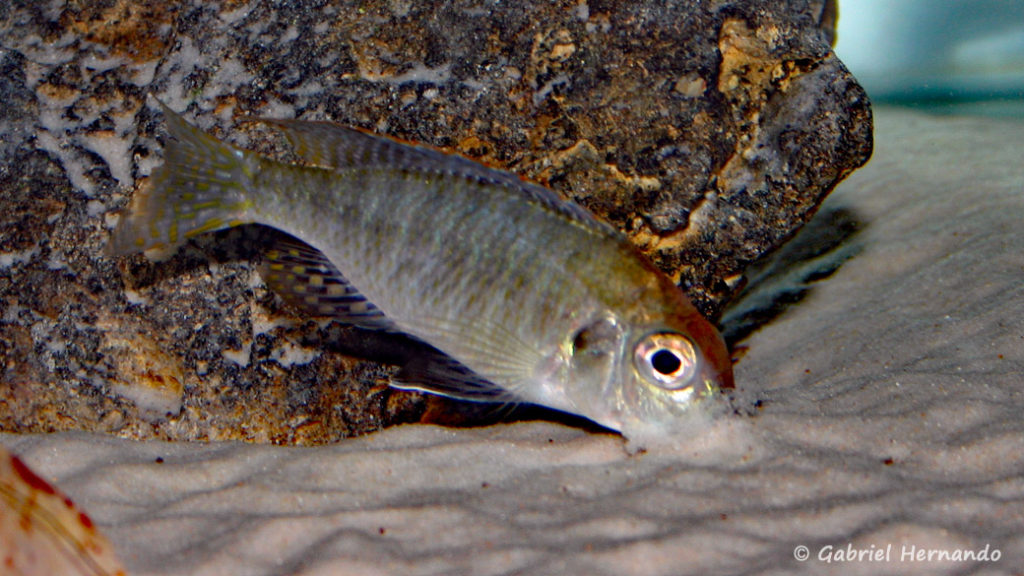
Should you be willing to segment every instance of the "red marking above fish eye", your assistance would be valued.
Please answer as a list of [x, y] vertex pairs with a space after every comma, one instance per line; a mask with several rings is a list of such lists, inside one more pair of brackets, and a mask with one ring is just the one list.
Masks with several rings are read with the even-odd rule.
[[16, 456], [11, 455], [11, 464], [13, 469], [24, 482], [34, 489], [48, 494], [53, 495], [57, 492], [51, 485], [37, 475], [30, 469]]

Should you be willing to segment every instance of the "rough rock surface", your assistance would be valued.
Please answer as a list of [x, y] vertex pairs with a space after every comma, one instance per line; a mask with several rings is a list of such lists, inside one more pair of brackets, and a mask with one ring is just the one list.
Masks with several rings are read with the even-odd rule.
[[[164, 263], [102, 257], [109, 230], [137, 184], [160, 162], [160, 117], [145, 102], [154, 93], [205, 129], [242, 145], [274, 153], [280, 144], [239, 118], [259, 116], [329, 119], [453, 150], [551, 185], [617, 225], [685, 288], [703, 310], [715, 316], [748, 263], [792, 234], [838, 181], [866, 160], [871, 150], [870, 108], [864, 93], [829, 49], [833, 3], [814, 0], [785, 2], [557, 3], [426, 2], [136, 3], [120, 0], [76, 4], [55, 1], [0, 4], [0, 209], [0, 430], [41, 431], [86, 428], [136, 437], [232, 439], [315, 444], [420, 417], [426, 407], [419, 396], [386, 390], [388, 368], [332, 351], [335, 331], [291, 314], [265, 289], [249, 264], [264, 232], [246, 228], [198, 240]], [[370, 354], [387, 359], [392, 350], [370, 343]], [[368, 347], [341, 337], [342, 348]]]

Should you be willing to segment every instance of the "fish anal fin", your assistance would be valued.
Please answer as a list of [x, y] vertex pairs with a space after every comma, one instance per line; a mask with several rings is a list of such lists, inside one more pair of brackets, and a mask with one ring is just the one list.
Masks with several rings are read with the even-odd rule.
[[259, 271], [270, 288], [289, 304], [312, 316], [332, 318], [341, 322], [365, 328], [381, 330], [394, 330], [394, 325], [379, 308], [365, 298], [320, 251], [294, 238], [281, 238], [267, 251]]

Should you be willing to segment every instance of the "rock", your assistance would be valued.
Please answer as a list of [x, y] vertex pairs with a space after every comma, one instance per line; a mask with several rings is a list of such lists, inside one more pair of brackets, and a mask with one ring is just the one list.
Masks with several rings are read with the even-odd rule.
[[201, 238], [158, 265], [137, 257], [113, 261], [101, 255], [108, 234], [134, 189], [160, 162], [161, 117], [145, 104], [151, 92], [213, 134], [266, 153], [281, 153], [280, 142], [241, 118], [259, 116], [328, 119], [442, 147], [549, 184], [616, 225], [689, 292], [696, 304], [713, 318], [740, 284], [743, 268], [793, 234], [838, 181], [867, 160], [872, 146], [868, 98], [830, 50], [834, 5], [820, 0], [726, 4], [571, 2], [506, 5], [468, 2], [292, 3], [165, 4], [146, 8], [120, 1], [81, 5], [53, 1], [0, 6], [0, 92], [7, 104], [0, 112], [0, 203], [0, 352], [5, 360], [0, 387], [0, 430], [37, 431], [83, 428], [139, 437], [320, 443], [437, 413], [418, 395], [387, 390], [388, 367], [341, 354], [355, 350], [386, 362], [409, 343], [371, 342], [297, 316], [270, 295], [250, 265], [267, 233], [250, 227]]

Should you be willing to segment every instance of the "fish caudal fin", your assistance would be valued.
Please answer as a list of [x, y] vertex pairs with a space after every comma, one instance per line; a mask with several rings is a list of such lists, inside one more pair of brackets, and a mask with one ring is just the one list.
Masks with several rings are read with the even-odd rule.
[[116, 255], [149, 250], [169, 252], [193, 236], [250, 222], [247, 213], [252, 205], [248, 195], [256, 158], [223, 142], [195, 128], [161, 102], [170, 137], [164, 148], [164, 163], [153, 175], [150, 182], [137, 190], [129, 214], [122, 216], [108, 247], [108, 253]]

